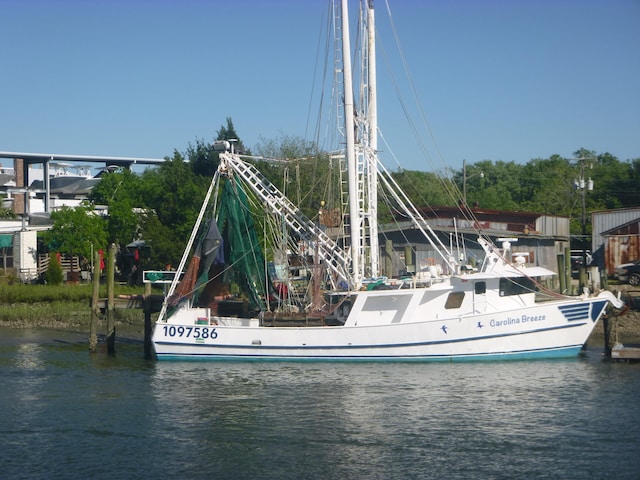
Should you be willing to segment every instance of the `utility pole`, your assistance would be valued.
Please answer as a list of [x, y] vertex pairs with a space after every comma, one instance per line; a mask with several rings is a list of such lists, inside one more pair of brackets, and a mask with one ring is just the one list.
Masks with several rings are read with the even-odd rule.
[[585, 180], [586, 160], [592, 160], [592, 163], [589, 164], [589, 168], [593, 168], [593, 161], [597, 161], [597, 157], [582, 157], [574, 159], [579, 162], [579, 178], [573, 182], [575, 187], [580, 190], [581, 198], [581, 236], [582, 258], [582, 264], [579, 269], [579, 288], [581, 289], [587, 285], [587, 266], [588, 260], [587, 253], [586, 206], [586, 193], [593, 190], [594, 184], [593, 180], [589, 176], [588, 180]]
[[[580, 174], [579, 179], [574, 182], [576, 188], [580, 189], [581, 197], [581, 223], [583, 262], [583, 267], [587, 267], [586, 239], [587, 241], [586, 222], [586, 191], [593, 191], [594, 185], [593, 180], [589, 177], [587, 181], [585, 181], [585, 168], [586, 170], [585, 161], [588, 160], [596, 160], [596, 157], [581, 157], [577, 159], [580, 163]], [[591, 163], [589, 168], [593, 168], [593, 163]]]

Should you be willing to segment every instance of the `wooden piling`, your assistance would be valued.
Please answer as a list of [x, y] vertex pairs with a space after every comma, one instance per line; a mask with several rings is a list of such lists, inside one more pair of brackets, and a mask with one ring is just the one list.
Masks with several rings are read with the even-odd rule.
[[585, 290], [583, 289], [588, 286], [588, 281], [587, 268], [583, 266], [579, 268], [579, 281], [578, 294], [583, 294], [581, 293]]
[[559, 280], [560, 287], [560, 292], [564, 294], [568, 292], [567, 281], [566, 270], [565, 265], [564, 254], [561, 253], [557, 255], [558, 276]]
[[100, 316], [99, 294], [100, 278], [100, 256], [99, 251], [95, 253], [94, 265], [92, 275], [93, 287], [91, 309], [91, 314], [89, 338], [89, 350], [91, 353], [95, 353], [97, 348], [97, 326]]
[[393, 271], [393, 256], [392, 258], [393, 250], [393, 240], [386, 240], [385, 244], [384, 259], [384, 264], [385, 268], [383, 273], [390, 278], [392, 278], [396, 272]]
[[612, 347], [611, 340], [610, 330], [611, 326], [610, 320], [606, 313], [602, 317], [603, 326], [604, 340], [604, 354], [607, 358], [611, 358]]
[[143, 346], [145, 359], [152, 359], [153, 355], [151, 338], [152, 334], [152, 325], [151, 318], [152, 308], [151, 285], [150, 283], [145, 283], [145, 290], [143, 306], [144, 316], [144, 342]]
[[115, 308], [115, 288], [114, 284], [115, 270], [116, 245], [112, 243], [109, 248], [107, 271], [107, 337], [106, 341], [107, 345], [107, 353], [111, 354], [115, 354], [115, 337], [116, 333], [114, 316]]
[[577, 287], [573, 284], [572, 280], [573, 278], [572, 273], [571, 258], [570, 249], [568, 246], [564, 251], [564, 258], [565, 264], [563, 269], [565, 277], [567, 292], [562, 292], [570, 295], [577, 295]]

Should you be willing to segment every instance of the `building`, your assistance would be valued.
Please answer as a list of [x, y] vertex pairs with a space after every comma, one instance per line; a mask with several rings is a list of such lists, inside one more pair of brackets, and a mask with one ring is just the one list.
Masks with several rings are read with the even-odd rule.
[[616, 266], [633, 260], [640, 259], [640, 207], [630, 207], [632, 208], [617, 209], [592, 212], [593, 236], [592, 240], [593, 262], [602, 269], [606, 269], [609, 275], [613, 274]]
[[[558, 255], [563, 254], [569, 248], [570, 232], [570, 223], [567, 217], [552, 216], [526, 212], [511, 212], [473, 208], [470, 215], [463, 216], [458, 207], [436, 207], [420, 212], [438, 236], [439, 240], [453, 252], [461, 263], [475, 266], [484, 256], [484, 251], [476, 242], [479, 229], [497, 245], [501, 243], [500, 238], [518, 239], [512, 242], [512, 253], [525, 256], [528, 265], [541, 266], [558, 273]], [[410, 222], [398, 218], [394, 224], [388, 224], [380, 228], [381, 244], [383, 251], [383, 271], [388, 277], [403, 271], [412, 273], [438, 261], [435, 251], [429, 244], [425, 244], [422, 236]]]
[[133, 165], [160, 165], [165, 159], [134, 158], [130, 157], [108, 157], [12, 152], [0, 151], [0, 159], [8, 159], [13, 162], [11, 167], [0, 163], [0, 197], [2, 197], [2, 207], [14, 215], [0, 220], [0, 276], [12, 271], [22, 282], [30, 282], [36, 279], [39, 273], [38, 258], [37, 232], [51, 227], [49, 213], [65, 206], [76, 207], [86, 200], [91, 190], [100, 180], [100, 175], [105, 171], [115, 167], [129, 168]]

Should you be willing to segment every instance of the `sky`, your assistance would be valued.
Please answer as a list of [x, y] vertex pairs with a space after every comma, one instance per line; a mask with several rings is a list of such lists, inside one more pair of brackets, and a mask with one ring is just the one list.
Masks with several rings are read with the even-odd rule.
[[[184, 151], [198, 140], [212, 141], [229, 116], [245, 145], [253, 149], [262, 141], [290, 136], [313, 139], [317, 76], [324, 66], [318, 62], [318, 49], [326, 24], [329, 0], [0, 0], [1, 35], [0, 52], [0, 151], [161, 158]], [[557, 154], [569, 158], [580, 148], [613, 155], [622, 161], [640, 157], [640, 0], [388, 0], [393, 24], [387, 18], [387, 0], [377, 0], [379, 127], [385, 139], [380, 155], [387, 167], [426, 171], [461, 169], [464, 159], [469, 165], [483, 160], [523, 163]], [[412, 132], [430, 132], [431, 138], [419, 144]], [[404, 80], [402, 57], [412, 80]], [[404, 108], [398, 101], [397, 90], [403, 92]]]

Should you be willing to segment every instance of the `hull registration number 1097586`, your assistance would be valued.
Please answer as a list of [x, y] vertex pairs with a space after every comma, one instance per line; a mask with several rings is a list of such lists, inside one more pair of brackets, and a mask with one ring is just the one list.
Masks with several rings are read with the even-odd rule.
[[179, 337], [199, 339], [217, 339], [218, 334], [215, 328], [203, 327], [198, 327], [167, 325], [163, 326], [165, 336], [174, 337]]

